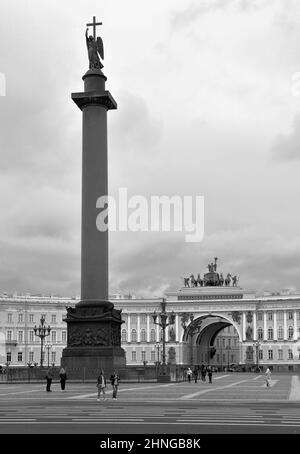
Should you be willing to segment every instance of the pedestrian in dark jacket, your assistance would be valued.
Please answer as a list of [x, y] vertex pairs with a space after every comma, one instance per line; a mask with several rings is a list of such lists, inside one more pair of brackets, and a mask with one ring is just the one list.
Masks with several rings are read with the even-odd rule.
[[198, 377], [198, 369], [195, 367], [193, 372], [195, 381], [195, 383], [197, 383]]
[[100, 401], [101, 393], [102, 391], [104, 400], [106, 400], [105, 393], [106, 383], [106, 379], [104, 375], [104, 371], [102, 369], [99, 376], [98, 375], [97, 384], [98, 392], [97, 401]]
[[117, 395], [118, 389], [120, 378], [116, 371], [113, 371], [115, 372], [111, 375], [110, 379], [113, 389], [113, 399], [115, 400], [117, 399]]
[[67, 375], [65, 369], [62, 367], [59, 372], [60, 381], [61, 387], [61, 391], [64, 391], [65, 389], [65, 384], [67, 379]]
[[204, 364], [202, 364], [201, 367], [201, 378], [204, 383], [206, 380], [206, 368]]
[[207, 372], [209, 380], [209, 383], [212, 383], [212, 368], [211, 366], [207, 366]]
[[52, 390], [50, 389], [52, 381], [54, 375], [52, 370], [50, 367], [47, 372], [46, 378], [47, 382], [46, 389], [47, 392], [52, 392]]

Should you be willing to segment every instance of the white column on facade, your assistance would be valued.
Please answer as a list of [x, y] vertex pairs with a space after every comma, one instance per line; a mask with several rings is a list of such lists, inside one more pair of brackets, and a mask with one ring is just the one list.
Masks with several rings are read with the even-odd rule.
[[256, 341], [257, 339], [257, 314], [258, 313], [254, 312], [253, 317], [253, 340]]
[[267, 312], [265, 311], [263, 311], [263, 322], [264, 326], [263, 333], [263, 340], [266, 341], [267, 339]]
[[168, 342], [169, 338], [169, 327], [167, 326], [165, 330], [165, 341]]
[[156, 342], [160, 342], [160, 326], [158, 325], [156, 325]]
[[150, 317], [148, 313], [147, 316], [147, 330], [146, 337], [147, 335], [146, 339], [149, 344], [150, 340]]
[[287, 315], [286, 311], [284, 311], [283, 315], [284, 327], [283, 325], [284, 335], [284, 340], [287, 340]]
[[178, 324], [179, 320], [178, 314], [176, 314], [175, 319], [175, 332], [176, 336], [175, 341], [178, 342], [179, 342], [179, 328]]
[[278, 339], [277, 334], [277, 313], [275, 310], [273, 314], [274, 320], [273, 330], [274, 332], [274, 340], [277, 341], [277, 337]]
[[297, 329], [298, 331], [297, 324], [297, 313], [295, 309], [293, 316], [294, 314], [294, 335], [293, 337], [295, 341], [298, 339], [298, 334]]
[[243, 312], [242, 315], [242, 324], [243, 322], [242, 331], [242, 340], [245, 341], [246, 339], [246, 312]]
[[128, 313], [127, 318], [127, 338], [129, 344], [131, 341], [131, 327], [130, 320], [130, 316]]
[[140, 340], [140, 314], [137, 314], [137, 341], [139, 344]]

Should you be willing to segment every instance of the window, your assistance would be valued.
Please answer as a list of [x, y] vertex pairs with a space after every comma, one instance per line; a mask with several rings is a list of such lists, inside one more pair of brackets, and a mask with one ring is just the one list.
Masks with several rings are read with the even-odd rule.
[[288, 338], [291, 339], [293, 338], [294, 330], [292, 326], [289, 326], [288, 331]]
[[155, 350], [152, 350], [151, 353], [151, 362], [155, 362], [156, 361], [155, 354]]
[[35, 352], [31, 351], [29, 353], [29, 362], [34, 362], [34, 353]]
[[34, 342], [34, 331], [30, 330], [29, 333], [29, 342], [32, 343]]
[[281, 312], [280, 310], [277, 314], [277, 316], [278, 320], [283, 321], [284, 318], [282, 310]]
[[147, 330], [143, 329], [141, 331], [141, 342], [146, 342], [146, 331]]
[[135, 329], [132, 329], [131, 334], [131, 340], [132, 342], [136, 342], [137, 340], [137, 333]]
[[18, 362], [22, 362], [22, 352], [18, 352]]
[[136, 315], [131, 315], [130, 319], [132, 324], [136, 324], [137, 320], [137, 319]]
[[288, 359], [293, 359], [293, 353], [292, 349], [289, 349], [288, 352]]
[[56, 316], [57, 315], [53, 314], [51, 316], [51, 323], [54, 324], [56, 323]]
[[278, 359], [281, 360], [283, 359], [283, 351], [284, 350], [280, 349], [278, 351]]
[[132, 361], [136, 361], [136, 351], [132, 351]]
[[24, 314], [20, 313], [18, 315], [18, 322], [21, 323], [23, 322], [23, 315]]
[[216, 341], [216, 345], [218, 348], [220, 344], [220, 340], [218, 337]]
[[141, 315], [140, 320], [142, 324], [146, 324], [147, 322], [147, 316], [145, 315]]
[[67, 341], [67, 332], [66, 331], [62, 331], [62, 343], [64, 343], [64, 345]]
[[263, 360], [263, 350], [260, 349], [258, 353], [259, 355], [259, 360]]
[[237, 338], [235, 338], [234, 341], [234, 345], [236, 348], [237, 344]]
[[273, 328], [269, 328], [268, 331], [268, 340], [272, 340], [273, 338]]
[[56, 353], [57, 352], [53, 351], [51, 353], [51, 363], [56, 363]]
[[263, 329], [262, 328], [258, 328], [258, 339], [263, 339]]
[[231, 356], [231, 363], [234, 363], [235, 358], [233, 354]]
[[11, 341], [12, 339], [12, 332], [13, 331], [9, 330], [7, 332], [7, 341]]
[[7, 362], [11, 362], [12, 360], [11, 352], [7, 352]]
[[217, 354], [217, 355], [216, 359], [218, 364], [220, 361], [220, 354]]
[[30, 323], [34, 323], [34, 314], [29, 314], [29, 321]]
[[121, 342], [127, 342], [127, 333], [126, 329], [122, 329], [121, 334]]
[[224, 353], [222, 356], [222, 360], [224, 364], [226, 360], [225, 355]]
[[272, 312], [268, 312], [268, 320], [271, 321], [273, 320], [273, 313]]
[[51, 331], [51, 337], [52, 343], [56, 343], [56, 331]]
[[231, 340], [232, 339], [228, 338], [228, 347], [231, 347]]
[[262, 312], [258, 312], [257, 315], [257, 319], [258, 321], [262, 321], [263, 319], [263, 313]]
[[293, 320], [293, 312], [292, 311], [288, 311], [288, 320]]
[[284, 335], [283, 327], [281, 326], [279, 326], [278, 329], [278, 340], [279, 340], [283, 339]]
[[156, 334], [155, 329], [151, 329], [150, 334], [150, 340], [151, 342], [155, 342], [156, 340]]
[[222, 346], [225, 347], [225, 338], [222, 338]]
[[12, 323], [12, 314], [10, 313], [8, 313], [7, 323], [8, 321], [8, 323]]
[[18, 342], [21, 343], [23, 342], [23, 331], [18, 331]]
[[269, 349], [271, 350], [268, 350], [268, 358], [269, 360], [273, 360], [273, 350]]
[[147, 352], [143, 351], [141, 353], [141, 359], [142, 361], [146, 361], [146, 353]]

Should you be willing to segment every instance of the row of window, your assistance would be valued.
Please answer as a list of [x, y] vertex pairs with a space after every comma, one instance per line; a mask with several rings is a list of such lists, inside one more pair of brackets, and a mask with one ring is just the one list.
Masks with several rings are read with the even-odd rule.
[[[283, 327], [279, 326], [277, 330], [277, 339], [280, 340], [284, 339], [284, 331]], [[274, 329], [270, 327], [267, 331], [267, 339], [269, 340], [273, 340], [274, 336]], [[289, 340], [293, 339], [294, 334], [294, 330], [293, 326], [290, 326], [289, 325], [287, 335], [288, 333], [288, 338]], [[262, 327], [258, 328], [257, 333], [258, 339], [263, 339], [264, 335], [264, 331]]]
[[[38, 358], [36, 358], [33, 351], [30, 351], [28, 355], [28, 362], [32, 363], [40, 361], [40, 353]], [[56, 363], [56, 352], [54, 351], [52, 351], [50, 355], [49, 353], [49, 363], [51, 360], [51, 363]], [[23, 352], [18, 352], [17, 355], [17, 361], [19, 362], [23, 362]], [[12, 362], [12, 354], [11, 352], [7, 352], [7, 362]], [[46, 357], [45, 352], [43, 352], [43, 361], [46, 361], [47, 358]]]
[[[36, 323], [34, 322], [40, 323], [40, 319], [42, 318], [46, 320], [46, 316], [45, 314], [41, 314], [41, 316], [37, 319], [39, 320], [35, 320], [35, 314], [29, 314], [29, 320], [28, 318], [29, 323]], [[24, 313], [18, 313], [18, 323], [24, 323]], [[7, 316], [7, 322], [9, 323], [13, 323], [13, 313], [8, 313]], [[55, 314], [51, 314], [51, 324], [53, 324], [57, 323], [57, 315]], [[65, 317], [65, 315], [62, 315], [62, 322]], [[47, 322], [44, 323], [47, 324]]]
[[[276, 311], [276, 316], [277, 320], [284, 320], [284, 312], [282, 311]], [[289, 320], [293, 320], [294, 318], [294, 312], [292, 311], [287, 311], [287, 319]], [[262, 321], [263, 319], [263, 311], [258, 311], [257, 314], [257, 319], [258, 321]], [[274, 312], [268, 311], [267, 314], [267, 320], [272, 321], [273, 319]], [[300, 318], [300, 311], [297, 311], [298, 317], [299, 320]]]
[[221, 347], [219, 346], [225, 347], [226, 343], [226, 339], [227, 341], [227, 347], [229, 347], [233, 346], [237, 347], [238, 343], [238, 339], [237, 337], [232, 339], [230, 338], [216, 338], [216, 347]]
[[[270, 348], [267, 352], [267, 359], [272, 360], [274, 359], [274, 351], [271, 349]], [[277, 359], [279, 360], [283, 360], [283, 351], [282, 349], [278, 349], [277, 354], [278, 352], [278, 356]], [[293, 349], [288, 349], [288, 359], [294, 359]], [[264, 359], [263, 350], [259, 350], [259, 360], [263, 360]], [[299, 358], [297, 359], [300, 359], [300, 351], [299, 354]]]
[[[40, 340], [38, 336], [36, 336], [33, 330], [29, 330], [29, 342], [32, 343], [36, 342], [40, 342]], [[50, 339], [48, 340], [55, 344], [58, 340], [57, 337], [57, 332], [55, 331], [51, 331], [49, 338], [47, 335], [46, 339]], [[20, 330], [18, 331], [17, 342], [19, 343], [23, 343], [24, 341], [24, 331]], [[66, 331], [62, 331], [61, 342], [66, 344], [67, 340], [67, 333]], [[12, 341], [13, 339], [13, 331], [8, 329], [7, 334], [7, 341]]]
[[[140, 342], [147, 342], [147, 333], [145, 329], [142, 329], [140, 332]], [[121, 332], [121, 338], [122, 342], [127, 342], [128, 340], [127, 334], [127, 330], [125, 329], [124, 328]], [[131, 342], [137, 342], [137, 331], [136, 329], [132, 329], [131, 332]], [[156, 342], [156, 331], [155, 329], [151, 329], [150, 332], [150, 342]], [[160, 339], [161, 337], [161, 332], [160, 334]]]

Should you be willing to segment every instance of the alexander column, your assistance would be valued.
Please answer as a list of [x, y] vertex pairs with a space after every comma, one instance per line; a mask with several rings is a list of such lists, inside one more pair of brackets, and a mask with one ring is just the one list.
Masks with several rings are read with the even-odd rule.
[[72, 99], [82, 112], [83, 117], [82, 151], [82, 219], [81, 242], [81, 301], [73, 308], [67, 308], [67, 315], [66, 320], [68, 328], [67, 347], [63, 350], [62, 359], [62, 365], [67, 368], [68, 376], [73, 377], [78, 377], [84, 374], [85, 378], [94, 378], [101, 368], [109, 375], [114, 369], [125, 367], [125, 353], [121, 346], [121, 311], [116, 310], [108, 298], [108, 231], [99, 231], [95, 222], [100, 210], [96, 208], [96, 202], [99, 197], [108, 195], [107, 136], [107, 110], [117, 109], [117, 105], [109, 91], [105, 90], [105, 83], [107, 79], [101, 70], [103, 66], [100, 59], [104, 59], [103, 43], [101, 38], [96, 36], [96, 27], [103, 23], [97, 23], [94, 15], [92, 24], [86, 24], [93, 27], [93, 36], [88, 36], [88, 27], [85, 35], [88, 53], [89, 69], [83, 77], [84, 83], [84, 92], [78, 93], [72, 93]]

